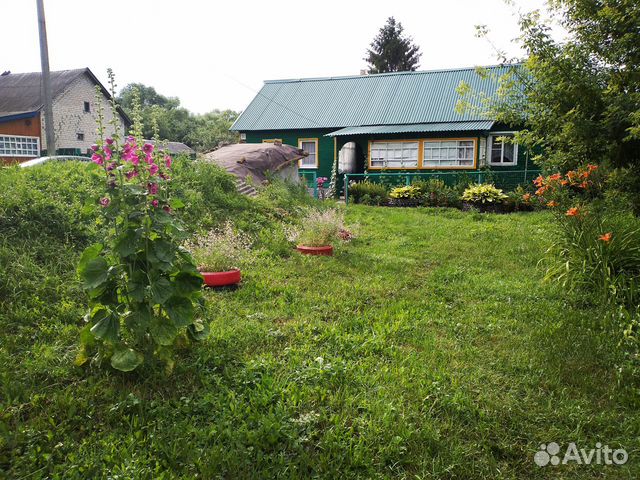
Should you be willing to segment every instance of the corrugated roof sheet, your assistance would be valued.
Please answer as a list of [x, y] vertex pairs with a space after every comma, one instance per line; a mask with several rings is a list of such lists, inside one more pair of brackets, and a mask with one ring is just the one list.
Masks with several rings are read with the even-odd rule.
[[456, 102], [460, 99], [456, 89], [463, 80], [476, 92], [481, 92], [490, 97], [496, 94], [499, 76], [510, 71], [512, 64], [504, 66], [481, 67], [488, 74], [480, 74], [475, 68], [414, 72], [407, 72], [354, 76], [266, 81], [263, 87], [232, 127], [235, 131], [323, 128], [340, 128], [354, 126], [441, 123], [487, 120], [477, 113], [469, 111], [461, 114], [455, 111]]
[[366, 134], [382, 134], [399, 133], [442, 132], [467, 131], [483, 131], [490, 130], [495, 121], [485, 120], [479, 121], [457, 122], [438, 123], [399, 125], [365, 126], [347, 127], [330, 133], [325, 136], [359, 135]]

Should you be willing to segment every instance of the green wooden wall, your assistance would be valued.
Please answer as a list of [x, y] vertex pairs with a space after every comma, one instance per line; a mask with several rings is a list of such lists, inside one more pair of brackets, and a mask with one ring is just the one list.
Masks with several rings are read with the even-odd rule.
[[[298, 140], [304, 138], [318, 138], [318, 155], [319, 165], [318, 169], [301, 169], [304, 170], [316, 170], [317, 176], [330, 177], [334, 158], [334, 153], [340, 150], [345, 143], [355, 141], [358, 148], [358, 171], [362, 172], [367, 165], [368, 145], [369, 140], [387, 140], [405, 139], [412, 140], [422, 138], [476, 138], [480, 145], [478, 132], [435, 133], [423, 134], [390, 134], [367, 136], [358, 136], [354, 137], [346, 136], [336, 137], [334, 147], [334, 138], [325, 136], [333, 129], [312, 129], [308, 130], [285, 130], [245, 132], [247, 136], [246, 143], [260, 143], [267, 139], [282, 139], [283, 143], [298, 146]], [[531, 162], [529, 152], [522, 146], [518, 147], [518, 164], [513, 166], [490, 166], [491, 170], [501, 171], [530, 170], [538, 168]], [[427, 172], [436, 170], [423, 169], [419, 171]]]

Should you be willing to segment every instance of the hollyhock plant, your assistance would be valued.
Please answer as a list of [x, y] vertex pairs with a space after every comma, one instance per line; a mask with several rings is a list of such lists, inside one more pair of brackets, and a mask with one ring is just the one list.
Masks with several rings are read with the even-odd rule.
[[[77, 364], [109, 362], [117, 370], [132, 371], [144, 362], [153, 364], [160, 359], [170, 371], [173, 365], [172, 348], [178, 341], [183, 344], [186, 333], [196, 341], [206, 337], [209, 328], [200, 317], [204, 303], [201, 291], [202, 279], [189, 252], [182, 247], [186, 234], [176, 214], [184, 205], [178, 198], [171, 198], [169, 188], [171, 164], [167, 152], [150, 144], [143, 144], [139, 97], [135, 94], [133, 133], [122, 142], [117, 132], [120, 126], [113, 120], [114, 135], [104, 138], [104, 115], [98, 101], [99, 138], [92, 156], [94, 167], [104, 173], [104, 193], [95, 202], [102, 207], [105, 225], [110, 225], [104, 239], [84, 250], [78, 266], [78, 272], [89, 301], [86, 325], [81, 335], [81, 349], [77, 357]], [[113, 118], [117, 119], [115, 100], [112, 100]], [[113, 77], [110, 72], [111, 85], [114, 89]]]

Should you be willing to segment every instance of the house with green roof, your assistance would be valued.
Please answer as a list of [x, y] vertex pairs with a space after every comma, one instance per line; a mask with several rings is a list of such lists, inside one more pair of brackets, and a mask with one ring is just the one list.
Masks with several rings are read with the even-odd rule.
[[[233, 125], [232, 130], [239, 132], [242, 140], [249, 143], [278, 142], [297, 146], [309, 153], [298, 165], [302, 172], [315, 172], [317, 176], [330, 177], [334, 163], [340, 161], [341, 171], [348, 173], [399, 171], [406, 172], [476, 171], [487, 168], [499, 171], [535, 169], [527, 152], [515, 143], [502, 140], [514, 134], [514, 128], [487, 118], [477, 109], [456, 110], [456, 105], [461, 98], [456, 89], [463, 81], [481, 96], [492, 97], [497, 94], [500, 76], [510, 71], [511, 65], [476, 68], [390, 73], [353, 76], [265, 81], [263, 87]], [[343, 162], [343, 155], [348, 149], [349, 159]]]

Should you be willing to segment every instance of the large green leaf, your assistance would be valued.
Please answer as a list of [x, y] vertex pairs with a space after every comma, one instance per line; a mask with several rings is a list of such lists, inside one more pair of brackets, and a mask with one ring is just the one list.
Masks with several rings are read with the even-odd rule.
[[137, 249], [137, 244], [138, 236], [135, 230], [129, 228], [125, 233], [121, 235], [116, 239], [114, 247], [115, 251], [122, 257], [126, 257], [135, 253]]
[[203, 283], [203, 278], [201, 274], [194, 269], [193, 271], [188, 270], [184, 270], [177, 274], [174, 280], [176, 291], [181, 295], [187, 296], [194, 292], [199, 291]]
[[170, 263], [173, 259], [175, 255], [175, 251], [174, 246], [170, 243], [166, 241], [162, 240], [157, 240], [152, 243], [153, 252], [154, 252], [156, 258], [162, 262]]
[[170, 318], [178, 329], [179, 328], [192, 324], [194, 317], [194, 309], [192, 301], [189, 298], [173, 296], [166, 302], [164, 306]]
[[128, 372], [133, 370], [143, 362], [144, 358], [142, 354], [130, 348], [122, 348], [114, 352], [111, 358], [111, 364], [113, 368], [124, 372]]
[[99, 287], [106, 282], [109, 266], [106, 260], [102, 257], [96, 257], [85, 261], [80, 263], [78, 269], [79, 274], [85, 289], [93, 290]]
[[146, 275], [141, 270], [135, 270], [131, 276], [127, 284], [127, 294], [134, 300], [138, 302], [144, 301], [146, 282]]
[[152, 317], [149, 311], [143, 305], [141, 308], [131, 311], [125, 319], [125, 323], [137, 340], [142, 340], [150, 326]]
[[151, 287], [152, 297], [153, 301], [160, 304], [164, 304], [174, 293], [174, 287], [168, 279], [164, 277], [160, 277], [152, 282]]
[[91, 332], [96, 337], [109, 342], [114, 343], [118, 342], [119, 324], [118, 318], [113, 313], [103, 306], [98, 306], [93, 309], [91, 316], [91, 320], [95, 323], [91, 328]]
[[178, 333], [177, 327], [168, 319], [161, 317], [153, 317], [151, 321], [151, 330], [150, 328], [151, 335], [155, 342], [160, 345], [167, 346], [173, 344], [174, 340]]

